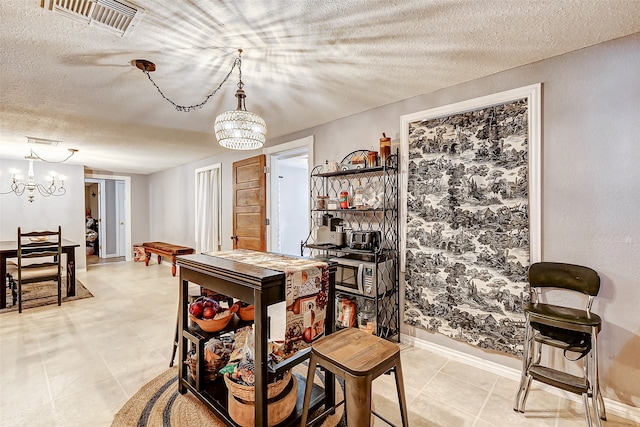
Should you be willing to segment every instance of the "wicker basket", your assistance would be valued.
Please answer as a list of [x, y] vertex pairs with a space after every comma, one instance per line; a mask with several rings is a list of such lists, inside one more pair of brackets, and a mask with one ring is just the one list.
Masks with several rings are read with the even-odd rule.
[[[267, 404], [268, 420], [268, 427], [274, 426], [286, 420], [291, 414], [295, 408], [298, 396], [297, 383], [295, 376], [291, 377], [292, 385], [288, 392]], [[254, 402], [246, 402], [236, 398], [229, 390], [228, 401], [228, 412], [230, 417], [241, 427], [252, 427], [256, 425], [255, 421], [255, 411]]]
[[[247, 402], [255, 402], [255, 387], [238, 384], [225, 375], [224, 378], [225, 382], [230, 393], [236, 397]], [[273, 398], [281, 393], [289, 383], [292, 375], [291, 371], [287, 371], [282, 378], [272, 383], [269, 383], [267, 387], [267, 393], [268, 399]]]
[[[218, 372], [227, 364], [228, 358], [219, 358], [208, 362], [204, 359], [201, 369], [204, 369], [204, 381], [211, 381], [215, 380], [218, 376]], [[185, 362], [189, 369], [189, 372], [192, 378], [196, 379], [196, 367], [198, 363], [197, 355], [195, 350], [193, 350], [188, 352]]]

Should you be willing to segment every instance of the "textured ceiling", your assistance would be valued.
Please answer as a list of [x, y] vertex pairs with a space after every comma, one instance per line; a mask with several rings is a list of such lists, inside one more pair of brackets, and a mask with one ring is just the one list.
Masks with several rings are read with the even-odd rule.
[[270, 139], [379, 106], [474, 79], [640, 31], [640, 1], [628, 0], [469, 1], [429, 0], [245, 0], [223, 1], [201, 0], [132, 0], [146, 11], [130, 36], [120, 37], [47, 10], [50, 0], [1, 0], [0, 15], [2, 19], [0, 77], [0, 156], [18, 159], [29, 153], [25, 135], [64, 141], [57, 149], [41, 148], [37, 153], [63, 157], [68, 147], [81, 151], [69, 161], [94, 169], [145, 174], [206, 158], [221, 152], [212, 131], [214, 118], [223, 111], [234, 109], [237, 72], [203, 108], [189, 113], [175, 111], [131, 62], [142, 57], [155, 63], [158, 69], [152, 75], [165, 94], [179, 104], [196, 105], [221, 82], [233, 64], [238, 48], [244, 49], [242, 68], [248, 108], [266, 120]]

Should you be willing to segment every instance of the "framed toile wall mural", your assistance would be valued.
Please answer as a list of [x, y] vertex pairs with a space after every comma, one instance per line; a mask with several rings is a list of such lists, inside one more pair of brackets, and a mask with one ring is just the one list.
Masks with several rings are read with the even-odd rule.
[[541, 85], [537, 84], [455, 104], [403, 116], [401, 120], [401, 154], [404, 203], [401, 204], [404, 233], [402, 253], [405, 276], [404, 322], [429, 331], [436, 332], [480, 347], [515, 355], [522, 354], [524, 316], [522, 310], [522, 298], [528, 298], [526, 274], [529, 264], [540, 260], [540, 101]]

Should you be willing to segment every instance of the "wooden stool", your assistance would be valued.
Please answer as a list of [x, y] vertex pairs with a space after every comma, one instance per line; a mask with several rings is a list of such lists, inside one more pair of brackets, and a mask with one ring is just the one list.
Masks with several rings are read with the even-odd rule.
[[388, 421], [372, 410], [372, 381], [379, 376], [394, 369], [402, 423], [404, 427], [408, 426], [408, 416], [401, 368], [400, 349], [398, 345], [355, 328], [348, 328], [321, 338], [312, 345], [302, 413], [301, 426], [308, 426], [323, 417], [345, 401], [341, 402], [330, 408], [325, 408], [323, 413], [307, 424], [309, 405], [314, 378], [317, 365], [343, 378], [345, 383], [345, 392], [347, 423], [348, 427], [369, 427], [372, 414], [391, 425]]

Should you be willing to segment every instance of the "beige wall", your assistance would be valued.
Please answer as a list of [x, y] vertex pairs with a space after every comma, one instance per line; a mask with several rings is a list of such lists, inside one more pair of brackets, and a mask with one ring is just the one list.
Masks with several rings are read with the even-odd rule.
[[[29, 203], [26, 193], [21, 196], [17, 196], [13, 194], [0, 195], [0, 240], [17, 240], [17, 227], [29, 230], [43, 230], [57, 229], [59, 224], [62, 228], [63, 238], [78, 243], [79, 247], [75, 250], [76, 270], [85, 268], [85, 250], [84, 177], [84, 168], [78, 165], [62, 164], [50, 165], [37, 161], [34, 164], [34, 173], [36, 182], [44, 183], [42, 178], [52, 170], [59, 174], [65, 176], [65, 184], [66, 194], [59, 197], [43, 197], [36, 190], [34, 201]], [[0, 191], [7, 191], [10, 187], [9, 177], [11, 176], [8, 172], [14, 169], [19, 171], [24, 183], [28, 169], [28, 160], [0, 159], [0, 177], [3, 181], [0, 186]]]

